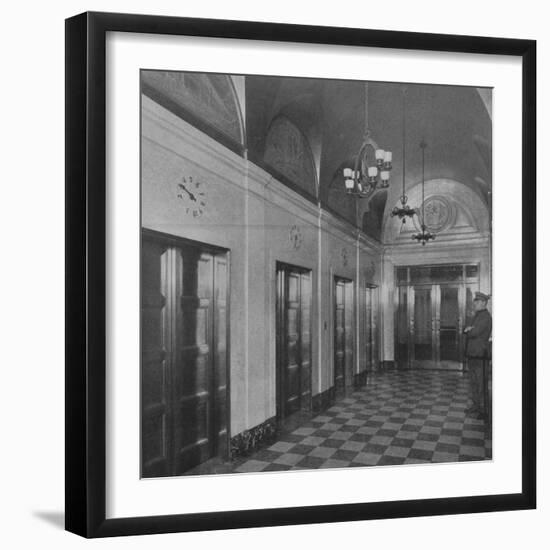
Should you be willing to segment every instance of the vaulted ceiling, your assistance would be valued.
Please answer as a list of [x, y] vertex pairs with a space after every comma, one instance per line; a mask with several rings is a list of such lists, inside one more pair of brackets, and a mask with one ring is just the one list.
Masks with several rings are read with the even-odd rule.
[[[472, 189], [488, 204], [490, 200], [491, 180], [491, 118], [476, 88], [468, 87], [421, 85], [407, 85], [404, 98], [405, 138], [405, 185], [407, 189], [419, 183], [422, 178], [422, 158], [419, 143], [424, 139], [427, 143], [425, 163], [425, 180], [448, 179], [461, 183]], [[387, 205], [392, 207], [400, 195], [400, 188], [403, 178], [403, 139], [402, 135], [403, 85], [381, 83], [369, 83], [369, 124], [380, 145], [394, 150], [394, 168], [392, 172], [392, 186]]]
[[368, 82], [368, 126], [379, 147], [393, 152], [393, 166], [390, 191], [378, 195], [368, 208], [361, 204], [356, 213], [354, 199], [343, 193], [342, 167], [353, 167], [353, 159], [361, 144], [365, 128], [365, 82], [250, 76], [246, 80], [246, 120], [247, 144], [252, 159], [263, 159], [266, 136], [275, 117], [284, 116], [302, 132], [311, 147], [319, 184], [318, 200], [326, 206], [359, 225], [374, 238], [380, 239], [383, 218], [400, 198], [403, 175], [403, 118], [405, 122], [405, 188], [409, 189], [419, 183], [422, 177], [421, 151], [418, 145], [423, 138], [427, 143], [425, 170], [425, 181], [440, 179], [454, 180], [470, 188], [490, 207], [491, 175], [491, 137], [490, 91], [468, 87]]

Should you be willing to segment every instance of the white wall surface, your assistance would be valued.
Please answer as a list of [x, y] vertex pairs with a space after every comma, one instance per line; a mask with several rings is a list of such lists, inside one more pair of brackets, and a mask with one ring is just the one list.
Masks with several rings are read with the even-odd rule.
[[550, 202], [548, 186], [550, 175], [543, 153], [550, 145], [549, 131], [550, 47], [544, 3], [534, 1], [493, 3], [465, 0], [454, 10], [435, 1], [392, 0], [391, 6], [348, 0], [324, 4], [280, 0], [275, 3], [211, 0], [200, 3], [168, 1], [118, 0], [86, 2], [62, 0], [56, 3], [12, 2], [4, 4], [1, 56], [3, 73], [1, 93], [2, 179], [0, 206], [2, 268], [0, 272], [2, 295], [2, 382], [0, 387], [1, 437], [0, 542], [4, 548], [135, 548], [205, 548], [222, 546], [226, 549], [299, 547], [307, 543], [326, 549], [344, 545], [366, 548], [478, 549], [544, 548], [548, 544], [550, 513], [548, 472], [543, 466], [550, 461], [549, 437], [550, 401], [542, 399], [542, 388], [550, 386], [543, 345], [549, 322], [541, 314], [550, 304], [548, 285], [539, 284], [538, 296], [539, 312], [539, 510], [531, 511], [233, 531], [137, 537], [88, 542], [62, 530], [64, 467], [63, 458], [64, 386], [63, 291], [64, 263], [63, 222], [64, 88], [64, 18], [88, 9], [111, 11], [342, 26], [365, 26], [401, 30], [539, 39], [539, 199], [539, 283], [547, 273], [550, 261], [548, 244], [543, 251], [544, 237], [550, 238], [548, 217], [542, 218], [542, 204]]

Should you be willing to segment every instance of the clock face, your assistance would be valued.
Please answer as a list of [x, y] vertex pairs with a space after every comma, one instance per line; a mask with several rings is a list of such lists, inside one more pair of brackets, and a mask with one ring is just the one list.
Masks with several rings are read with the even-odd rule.
[[206, 196], [202, 182], [190, 176], [188, 177], [182, 177], [181, 183], [178, 184], [178, 192], [177, 197], [183, 201], [186, 215], [192, 216], [195, 218], [200, 217], [203, 213], [206, 206]]

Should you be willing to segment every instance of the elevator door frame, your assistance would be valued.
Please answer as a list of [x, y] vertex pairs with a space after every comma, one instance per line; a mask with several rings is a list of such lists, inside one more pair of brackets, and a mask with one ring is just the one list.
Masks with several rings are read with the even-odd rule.
[[[230, 332], [230, 292], [231, 284], [230, 277], [231, 255], [230, 250], [212, 245], [143, 228], [141, 232], [141, 241], [140, 248], [145, 239], [157, 242], [168, 248], [195, 248], [203, 253], [208, 253], [215, 257], [224, 257], [226, 264], [225, 302], [225, 312], [226, 318], [225, 327], [217, 326], [215, 319], [213, 322], [216, 333], [225, 332], [225, 383], [226, 387], [225, 394], [225, 405], [224, 410], [226, 430], [225, 444], [221, 448], [217, 439], [218, 433], [216, 431], [216, 440], [213, 444], [216, 453], [211, 458], [220, 457], [227, 459], [230, 455], [231, 423], [231, 410], [230, 397], [231, 393]], [[158, 475], [145, 475], [142, 457], [143, 448], [140, 453], [140, 469], [143, 477], [155, 477], [177, 475], [185, 475], [185, 470], [176, 474], [176, 458], [174, 446], [175, 431], [171, 428], [172, 432], [170, 435], [172, 439], [169, 443], [168, 472]], [[142, 392], [143, 364], [140, 359], [140, 435], [142, 432], [143, 413]], [[219, 395], [218, 387], [213, 387], [214, 411], [220, 410], [218, 401]], [[143, 353], [142, 334], [142, 322], [140, 313], [140, 358]], [[213, 367], [217, 374], [216, 344], [212, 350], [214, 366]], [[174, 389], [169, 385], [165, 398], [170, 401]], [[140, 311], [142, 296], [141, 265], [140, 267]], [[174, 346], [179, 346], [181, 342], [176, 342]], [[140, 263], [142, 257], [140, 249]], [[170, 378], [174, 378], [170, 372]], [[173, 355], [177, 352], [172, 350]]]

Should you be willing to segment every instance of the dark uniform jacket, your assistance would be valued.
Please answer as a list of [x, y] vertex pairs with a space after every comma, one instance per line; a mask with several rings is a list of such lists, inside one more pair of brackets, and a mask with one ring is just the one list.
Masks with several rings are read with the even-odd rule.
[[467, 339], [466, 344], [466, 357], [479, 358], [485, 357], [490, 353], [489, 338], [491, 337], [492, 327], [492, 318], [487, 309], [484, 309], [476, 312], [472, 324], [472, 328], [466, 335]]

